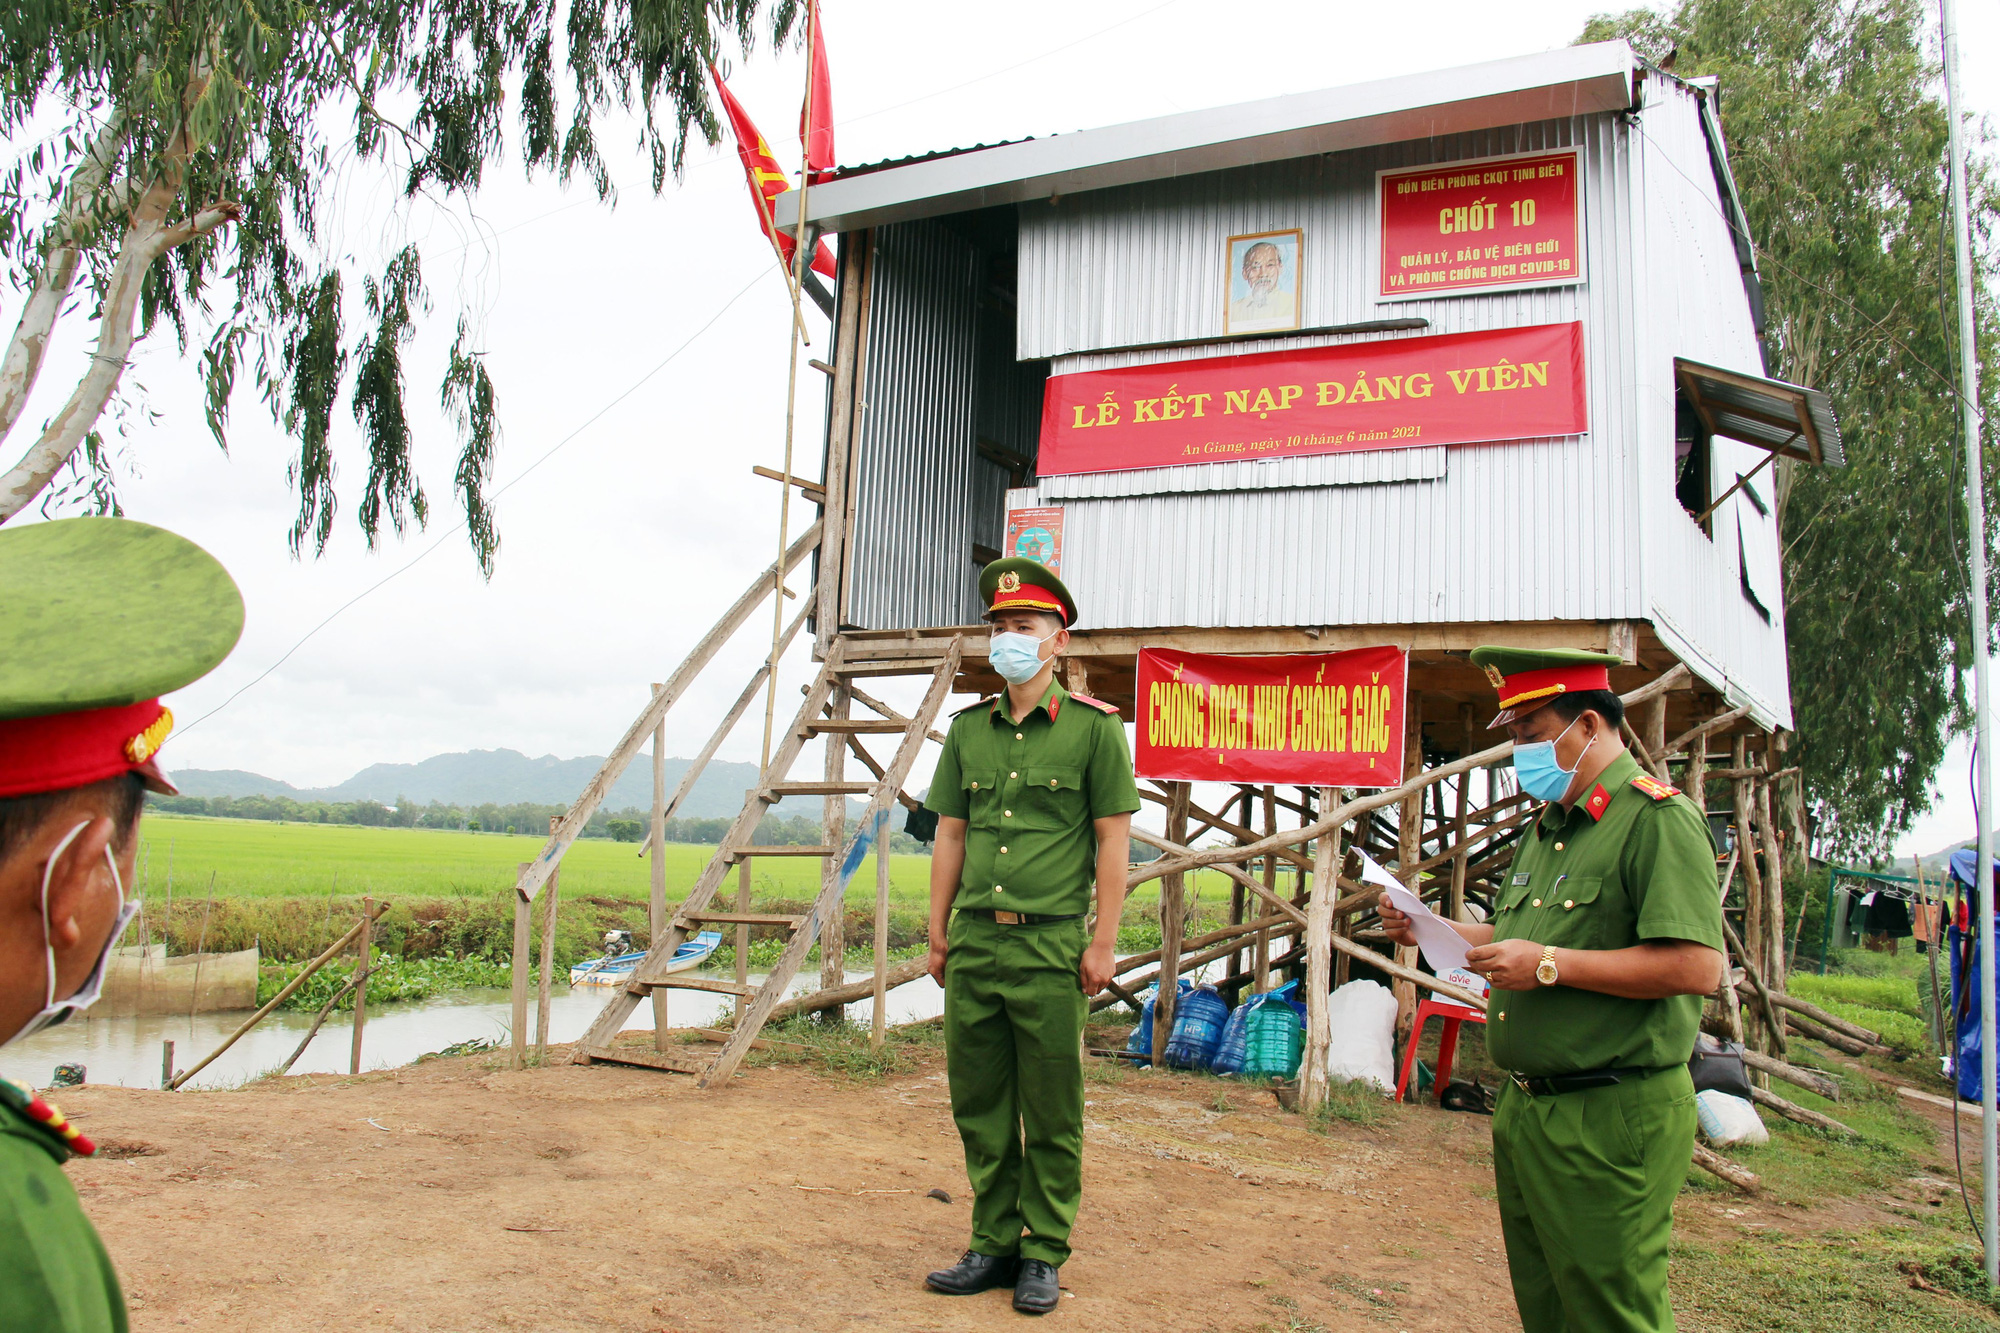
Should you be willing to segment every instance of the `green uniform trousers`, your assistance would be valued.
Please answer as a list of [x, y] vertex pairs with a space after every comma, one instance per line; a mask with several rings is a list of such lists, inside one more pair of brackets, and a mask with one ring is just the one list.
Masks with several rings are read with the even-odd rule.
[[1690, 1165], [1697, 1121], [1693, 1085], [1684, 1065], [1605, 1087], [1535, 1097], [1510, 1082], [1504, 1088], [1492, 1123], [1497, 1197], [1514, 1293], [1525, 1333], [1671, 1333], [1675, 1326], [1666, 1290], [1672, 1207]]
[[1080, 1201], [1083, 1100], [1080, 1042], [1088, 1006], [1078, 971], [1088, 937], [1084, 918], [1013, 926], [957, 912], [948, 929], [944, 1014], [950, 1094], [973, 1195], [971, 1249], [981, 1254], [1039, 1259], [1059, 1267], [1070, 1255], [1069, 1236]]

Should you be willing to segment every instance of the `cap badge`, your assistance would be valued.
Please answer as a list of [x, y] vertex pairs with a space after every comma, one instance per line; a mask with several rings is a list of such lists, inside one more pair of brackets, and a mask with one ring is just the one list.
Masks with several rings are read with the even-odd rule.
[[172, 711], [163, 707], [160, 716], [143, 731], [126, 742], [124, 752], [128, 761], [135, 764], [144, 763], [156, 753], [174, 725]]
[[1505, 679], [1502, 673], [1493, 664], [1489, 663], [1484, 666], [1485, 676], [1496, 690], [1504, 688]]
[[1017, 592], [1021, 586], [1021, 579], [1019, 573], [1012, 570], [1002, 572], [999, 576], [997, 584], [999, 592], [1010, 594]]

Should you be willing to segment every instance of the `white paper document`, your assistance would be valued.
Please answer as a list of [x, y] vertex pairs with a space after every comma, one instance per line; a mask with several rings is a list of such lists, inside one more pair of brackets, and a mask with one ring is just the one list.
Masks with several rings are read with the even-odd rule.
[[1390, 905], [1408, 916], [1422, 955], [1441, 979], [1479, 995], [1488, 993], [1488, 981], [1467, 968], [1467, 944], [1462, 936], [1364, 852], [1355, 850], [1362, 862], [1361, 881], [1380, 887]]

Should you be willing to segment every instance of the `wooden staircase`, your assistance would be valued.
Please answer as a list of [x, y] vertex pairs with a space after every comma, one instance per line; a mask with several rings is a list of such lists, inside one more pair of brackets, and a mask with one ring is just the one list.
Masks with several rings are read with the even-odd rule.
[[[854, 677], [886, 674], [880, 664], [846, 665], [841, 640], [836, 638], [798, 713], [710, 862], [632, 979], [610, 999], [574, 1050], [576, 1062], [607, 1061], [698, 1075], [703, 1088], [727, 1081], [792, 983], [816, 939], [829, 945], [825, 975], [839, 979], [838, 926], [844, 899], [843, 861], [901, 794], [902, 787], [950, 690], [960, 662], [963, 641], [954, 639], [943, 656], [930, 663], [930, 684], [918, 709], [908, 718], [857, 719], [844, 716], [855, 693], [847, 682]], [[732, 1035], [715, 1055], [616, 1046], [616, 1039], [635, 1007], [657, 987], [736, 995], [743, 1000]], [[786, 945], [762, 986], [649, 970], [654, 960], [670, 959], [681, 942], [704, 926], [720, 924], [783, 926], [790, 932]], [[809, 913], [800, 917], [710, 908], [729, 871], [745, 860], [765, 856], [815, 857], [823, 859], [822, 885]], [[770, 806], [787, 797], [823, 797], [828, 815], [824, 827], [841, 828], [848, 796], [866, 796], [869, 803], [853, 837], [840, 844], [801, 846], [759, 845], [749, 842]], [[826, 775], [822, 780], [786, 780], [806, 741], [817, 736], [828, 737]], [[901, 735], [895, 755], [886, 767], [878, 767], [854, 738], [865, 734]], [[841, 764], [850, 748], [874, 774], [871, 781], [844, 781]]]

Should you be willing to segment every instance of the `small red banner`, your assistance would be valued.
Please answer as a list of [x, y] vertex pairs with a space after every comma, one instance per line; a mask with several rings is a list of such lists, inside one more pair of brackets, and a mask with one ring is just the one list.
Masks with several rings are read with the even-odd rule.
[[1137, 664], [1135, 772], [1142, 778], [1166, 780], [1218, 781], [1385, 788], [1402, 782], [1408, 654], [1399, 648], [1383, 646], [1334, 653], [1272, 656], [1210, 655], [1160, 648], [1141, 649]]
[[1578, 153], [1569, 150], [1377, 173], [1381, 265], [1378, 295], [1383, 300], [1413, 299], [1447, 293], [1574, 283], [1584, 278], [1578, 198]]
[[1570, 323], [1480, 331], [1203, 359], [1051, 376], [1047, 383], [1037, 471], [1044, 476], [1576, 434], [1587, 429], [1582, 325]]

